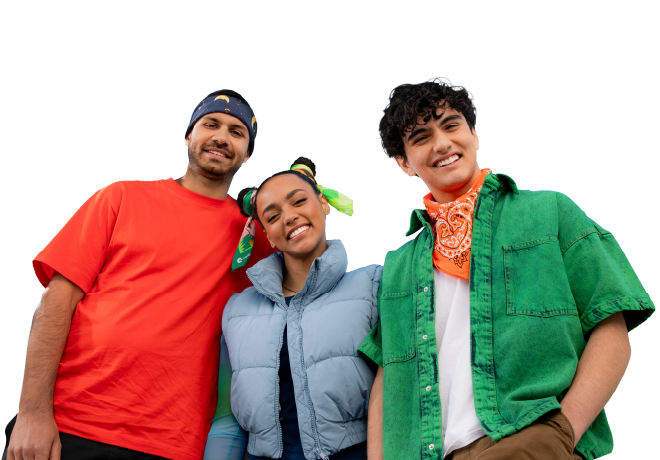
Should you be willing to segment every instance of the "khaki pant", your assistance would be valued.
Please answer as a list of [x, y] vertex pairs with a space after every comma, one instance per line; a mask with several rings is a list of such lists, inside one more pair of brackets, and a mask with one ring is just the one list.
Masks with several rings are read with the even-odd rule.
[[497, 442], [493, 442], [488, 436], [483, 437], [466, 446], [456, 450], [446, 457], [447, 460], [580, 460], [584, 458], [573, 450], [575, 435], [573, 429], [568, 420], [560, 411], [551, 411], [526, 428]]

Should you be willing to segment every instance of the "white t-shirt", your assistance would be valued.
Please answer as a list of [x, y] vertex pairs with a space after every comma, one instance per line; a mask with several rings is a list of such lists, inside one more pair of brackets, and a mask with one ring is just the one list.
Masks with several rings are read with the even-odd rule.
[[442, 412], [442, 431], [444, 451], [445, 456], [455, 450], [465, 446], [485, 435], [477, 418], [474, 402], [472, 381], [470, 351], [470, 314], [469, 281], [450, 276], [435, 269], [435, 278], [436, 311], [435, 328], [438, 351], [439, 387]]

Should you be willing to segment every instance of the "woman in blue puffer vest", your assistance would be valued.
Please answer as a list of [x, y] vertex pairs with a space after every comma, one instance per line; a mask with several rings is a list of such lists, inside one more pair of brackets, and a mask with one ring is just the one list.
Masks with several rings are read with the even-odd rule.
[[[373, 265], [347, 273], [347, 254], [340, 240], [326, 240], [325, 220], [331, 206], [352, 215], [352, 202], [341, 194], [318, 185], [315, 179], [315, 164], [301, 156], [290, 170], [276, 174], [263, 182], [259, 188], [242, 191], [237, 200], [262, 226], [272, 246], [280, 250], [246, 271], [253, 286], [231, 297], [224, 310], [222, 325], [226, 347], [231, 364], [231, 409], [241, 427], [249, 433], [247, 445], [250, 459], [310, 460], [315, 459], [366, 460], [367, 407], [375, 371], [358, 355], [357, 348], [377, 321], [377, 295], [382, 267]], [[204, 459], [241, 459], [244, 453], [245, 437], [229, 413], [214, 420]]]

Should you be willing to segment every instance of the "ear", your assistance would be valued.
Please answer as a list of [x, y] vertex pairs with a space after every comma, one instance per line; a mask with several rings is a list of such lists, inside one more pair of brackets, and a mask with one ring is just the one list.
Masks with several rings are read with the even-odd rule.
[[321, 193], [319, 195], [322, 206], [323, 209], [325, 214], [328, 215], [330, 212], [330, 206], [325, 196]]
[[275, 248], [275, 246], [274, 244], [270, 239], [265, 229], [264, 230], [262, 226], [262, 229], [264, 233], [264, 234], [269, 242], [272, 248]]
[[190, 133], [185, 139], [185, 144], [188, 148], [189, 147], [190, 139]]
[[417, 175], [415, 171], [413, 169], [409, 164], [406, 158], [399, 156], [395, 158], [395, 159], [397, 163], [402, 170], [403, 172], [412, 177]]
[[248, 154], [246, 151], [245, 157], [243, 159], [242, 164], [246, 163], [250, 158], [251, 156], [251, 154]]
[[472, 134], [473, 136], [476, 149], [477, 151], [479, 148], [479, 139], [476, 131], [473, 127], [472, 132]]

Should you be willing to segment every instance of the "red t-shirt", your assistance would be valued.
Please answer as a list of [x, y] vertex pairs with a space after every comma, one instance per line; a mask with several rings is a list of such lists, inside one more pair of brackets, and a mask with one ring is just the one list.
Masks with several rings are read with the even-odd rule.
[[[45, 287], [56, 270], [87, 293], [75, 310], [67, 343], [59, 366], [54, 395], [54, 416], [60, 430], [81, 437], [169, 458], [198, 460], [202, 458], [207, 436], [216, 406], [222, 311], [229, 297], [249, 286], [244, 267], [232, 272], [231, 264], [245, 221], [233, 198], [218, 200], [193, 193], [170, 179], [151, 182], [117, 182], [99, 191], [85, 203], [34, 261], [35, 272]], [[249, 266], [273, 252], [262, 231], [258, 228]]]

